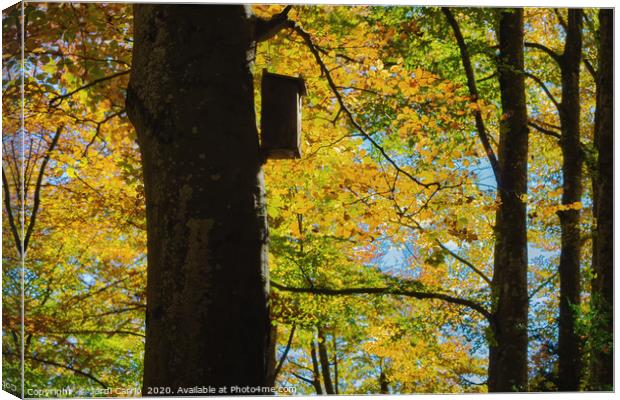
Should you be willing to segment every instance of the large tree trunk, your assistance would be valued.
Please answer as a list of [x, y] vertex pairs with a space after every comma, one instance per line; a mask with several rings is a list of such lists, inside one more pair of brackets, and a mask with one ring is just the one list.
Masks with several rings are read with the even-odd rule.
[[[578, 391], [581, 375], [581, 342], [576, 331], [576, 308], [580, 303], [580, 267], [581, 249], [580, 226], [580, 210], [572, 208], [558, 212], [561, 226], [561, 251], [559, 268], [560, 286], [560, 308], [558, 349], [559, 355], [559, 375], [558, 390], [563, 391]], [[582, 154], [580, 140], [580, 117], [579, 80], [582, 40], [582, 9], [569, 9], [568, 14], [567, 32], [564, 51], [561, 60], [562, 90], [562, 98], [560, 110], [561, 128], [561, 138], [560, 143], [563, 156], [563, 186], [562, 205], [571, 205], [582, 200]]]
[[498, 69], [503, 114], [501, 119], [499, 151], [499, 159], [501, 174], [498, 190], [500, 204], [497, 212], [495, 231], [496, 238], [493, 281], [494, 317], [493, 336], [490, 341], [488, 389], [493, 392], [522, 391], [527, 390], [527, 348], [528, 338], [527, 251], [526, 212], [528, 135], [523, 68], [523, 9], [513, 9], [501, 13], [499, 25], [500, 58]]
[[599, 11], [600, 29], [600, 40], [596, 114], [595, 126], [598, 144], [597, 188], [596, 239], [596, 263], [595, 278], [592, 285], [592, 303], [596, 316], [591, 336], [594, 342], [590, 383], [591, 388], [595, 390], [613, 390], [613, 29], [613, 10], [605, 9]]
[[127, 99], [128, 114], [136, 129], [142, 157], [147, 213], [148, 259], [146, 334], [143, 395], [156, 394], [149, 388], [170, 387], [174, 395], [179, 387], [244, 385], [257, 386], [264, 384], [268, 370], [269, 322], [267, 302], [268, 280], [266, 249], [267, 231], [264, 210], [264, 193], [254, 108], [253, 84], [250, 66], [253, 45], [251, 16], [244, 6], [166, 5], [135, 5], [133, 64]]

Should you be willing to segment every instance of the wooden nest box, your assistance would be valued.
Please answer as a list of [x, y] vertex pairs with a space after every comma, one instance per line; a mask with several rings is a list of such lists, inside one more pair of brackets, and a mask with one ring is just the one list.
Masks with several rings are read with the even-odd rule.
[[261, 93], [262, 100], [261, 121], [261, 147], [265, 158], [278, 159], [290, 159], [301, 158], [301, 118], [302, 96], [306, 96], [306, 88], [303, 78], [272, 74], [263, 69]]

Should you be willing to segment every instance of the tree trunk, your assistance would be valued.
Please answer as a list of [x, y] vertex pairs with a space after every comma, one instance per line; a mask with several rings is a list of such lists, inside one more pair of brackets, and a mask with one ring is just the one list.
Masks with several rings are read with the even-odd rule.
[[[267, 373], [269, 338], [267, 247], [267, 229], [264, 211], [264, 190], [254, 109], [253, 84], [250, 67], [253, 45], [251, 16], [244, 6], [186, 5], [135, 5], [133, 63], [127, 98], [128, 114], [136, 130], [141, 153], [146, 197], [148, 249], [146, 333], [143, 394], [178, 394], [178, 387], [243, 385], [256, 386], [264, 384]], [[169, 387], [172, 393], [154, 393], [154, 387]]]
[[332, 336], [334, 352], [334, 386], [335, 394], [339, 394], [339, 382], [338, 365], [339, 361], [338, 359], [338, 355], [337, 342], [335, 332]]
[[326, 339], [323, 332], [319, 326], [318, 331], [318, 341], [319, 357], [321, 369], [323, 380], [325, 387], [326, 394], [335, 394], [330, 373], [328, 353], [327, 352]]
[[498, 183], [498, 196], [501, 201], [497, 212], [495, 229], [496, 241], [494, 259], [493, 292], [493, 311], [494, 315], [493, 336], [490, 340], [489, 371], [488, 387], [491, 392], [523, 391], [527, 389], [527, 348], [528, 338], [527, 247], [526, 214], [528, 135], [523, 68], [523, 9], [513, 9], [501, 13], [499, 25], [500, 58], [498, 69], [503, 114], [501, 119], [499, 151], [499, 158], [501, 177]]
[[592, 358], [592, 367], [590, 385], [593, 390], [613, 390], [613, 29], [613, 9], [603, 9], [599, 11], [600, 29], [600, 40], [596, 114], [595, 119], [595, 128], [598, 141], [597, 190], [597, 200], [596, 263], [595, 278], [592, 285], [592, 297], [593, 309], [596, 313], [593, 324], [591, 338], [594, 342]]
[[384, 371], [381, 371], [379, 378], [380, 393], [383, 394], [389, 394], [389, 383], [387, 379], [386, 375]]
[[313, 371], [313, 385], [317, 394], [321, 395], [323, 392], [320, 379], [319, 363], [317, 359], [315, 342], [316, 341], [312, 340], [311, 345], [311, 356]]
[[[578, 391], [581, 375], [581, 341], [575, 329], [577, 313], [575, 309], [580, 303], [580, 261], [581, 255], [580, 212], [577, 208], [558, 211], [561, 227], [561, 251], [559, 268], [560, 286], [560, 308], [558, 349], [559, 355], [559, 375], [558, 390], [563, 391]], [[562, 99], [560, 107], [561, 131], [560, 144], [563, 156], [563, 186], [562, 205], [570, 205], [582, 200], [582, 154], [580, 140], [580, 126], [579, 75], [581, 58], [582, 36], [582, 9], [568, 9], [567, 31], [564, 52], [561, 58], [562, 92]]]

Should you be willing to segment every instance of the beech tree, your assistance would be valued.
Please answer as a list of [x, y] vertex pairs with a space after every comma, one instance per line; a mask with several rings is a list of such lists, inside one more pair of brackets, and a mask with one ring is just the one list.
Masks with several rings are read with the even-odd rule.
[[494, 257], [493, 289], [494, 305], [494, 336], [490, 345], [489, 366], [489, 391], [520, 391], [527, 390], [528, 297], [527, 284], [527, 246], [526, 207], [524, 199], [527, 195], [528, 135], [525, 89], [523, 50], [523, 11], [518, 8], [501, 13], [499, 24], [499, 51], [498, 69], [502, 108], [499, 150], [498, 196], [501, 203], [498, 209], [495, 225], [496, 241]]
[[246, 6], [164, 5], [134, 5], [134, 40], [132, 70], [127, 95], [128, 114], [136, 129], [141, 152], [146, 199], [148, 245], [146, 338], [143, 388], [145, 395], [158, 386], [176, 387], [249, 385], [260, 386], [266, 384], [269, 342], [267, 232], [261, 160], [256, 124], [251, 64], [257, 37], [257, 20]]

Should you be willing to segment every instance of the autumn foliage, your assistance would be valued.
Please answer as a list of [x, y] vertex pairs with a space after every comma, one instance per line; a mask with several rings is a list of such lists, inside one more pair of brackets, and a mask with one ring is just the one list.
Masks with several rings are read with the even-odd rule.
[[[466, 43], [479, 95], [472, 97], [455, 34], [441, 9], [431, 7], [293, 6], [287, 17], [297, 24], [258, 44], [253, 62], [256, 111], [260, 110], [260, 70], [303, 77], [309, 92], [303, 103], [301, 160], [267, 160], [264, 168], [270, 243], [270, 312], [276, 338], [276, 362], [282, 361], [274, 385], [296, 387], [299, 393], [411, 393], [486, 392], [489, 346], [494, 340], [491, 326], [495, 302], [492, 289], [496, 213], [499, 203], [496, 180], [476, 125], [476, 114], [484, 121], [491, 148], [497, 152], [502, 115], [497, 69], [497, 9], [452, 9]], [[24, 132], [20, 127], [20, 7], [3, 10], [3, 380], [20, 387], [19, 355], [22, 338], [25, 346], [25, 386], [30, 389], [73, 387], [87, 397], [100, 389], [140, 387], [143, 365], [146, 271], [145, 197], [139, 149], [125, 109], [125, 97], [132, 60], [132, 6], [119, 3], [28, 3], [25, 8], [24, 77]], [[561, 243], [559, 212], [579, 211], [581, 303], [573, 307], [584, 370], [579, 389], [590, 389], [589, 366], [591, 351], [611, 350], [610, 332], [605, 332], [591, 303], [593, 233], [596, 228], [593, 190], [598, 154], [594, 133], [599, 59], [598, 10], [583, 9], [583, 39], [579, 86], [581, 147], [584, 157], [581, 200], [563, 203], [561, 121], [556, 103], [562, 96], [561, 73], [546, 50], [563, 51], [567, 9], [525, 9], [525, 42], [540, 46], [525, 46], [526, 92], [529, 125], [528, 193], [519, 199], [527, 206], [529, 321], [529, 389], [539, 391], [558, 389], [559, 262]], [[257, 17], [268, 18], [282, 11], [281, 5], [254, 5]], [[20, 273], [24, 253], [24, 338], [20, 329]]]

